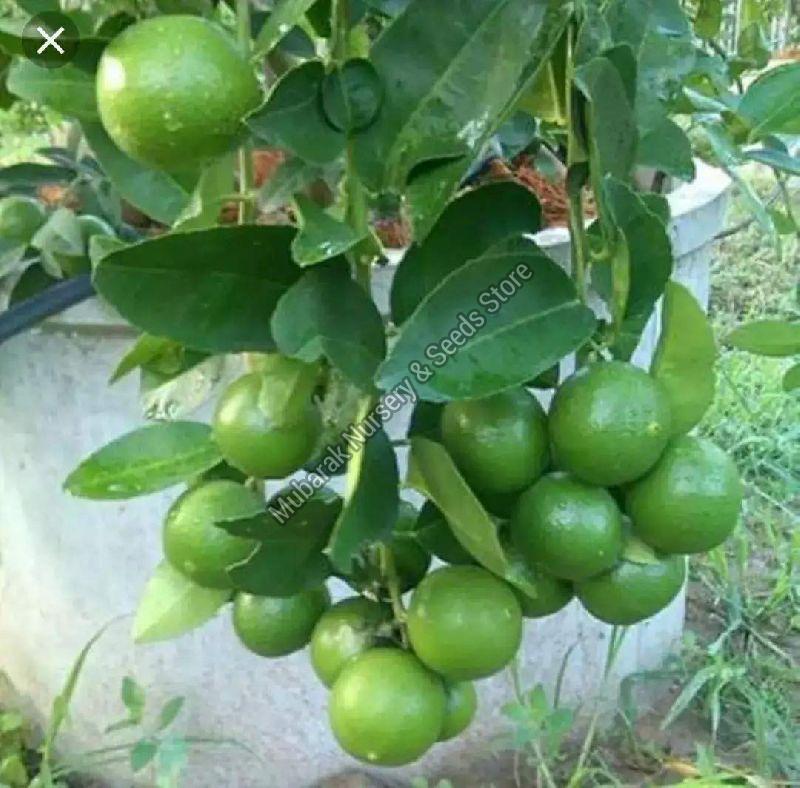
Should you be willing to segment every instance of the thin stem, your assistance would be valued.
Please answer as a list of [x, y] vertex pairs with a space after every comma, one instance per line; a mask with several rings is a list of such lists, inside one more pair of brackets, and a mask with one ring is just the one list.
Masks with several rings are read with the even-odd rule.
[[[255, 214], [251, 193], [252, 189], [253, 177], [252, 144], [244, 143], [238, 151], [239, 190], [241, 197], [238, 207], [238, 224], [244, 224], [253, 221]], [[252, 50], [250, 4], [249, 0], [236, 0], [237, 38], [240, 49], [245, 58], [249, 60]]]
[[787, 186], [786, 179], [783, 175], [776, 170], [773, 170], [778, 184], [778, 188], [783, 198], [787, 214], [787, 215], [792, 222], [796, 230], [796, 234], [800, 239], [800, 226], [795, 215], [793, 208], [791, 196]]
[[393, 554], [388, 546], [382, 543], [377, 545], [380, 575], [389, 593], [393, 614], [400, 628], [402, 642], [404, 647], [409, 646], [405, 627], [407, 618], [406, 611], [401, 598], [400, 587]]

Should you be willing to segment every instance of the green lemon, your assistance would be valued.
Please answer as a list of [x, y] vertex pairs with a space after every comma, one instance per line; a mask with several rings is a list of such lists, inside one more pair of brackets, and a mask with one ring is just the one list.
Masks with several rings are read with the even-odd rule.
[[236, 482], [220, 480], [194, 486], [179, 497], [170, 509], [165, 520], [162, 537], [165, 556], [172, 566], [200, 586], [223, 589], [233, 587], [226, 571], [227, 567], [243, 561], [252, 554], [256, 545], [254, 541], [230, 535], [215, 524], [225, 520], [254, 516], [264, 506], [257, 495]]
[[609, 569], [616, 562], [622, 547], [622, 514], [610, 494], [604, 489], [586, 484], [564, 473], [554, 473], [542, 478], [521, 496], [511, 522], [511, 533], [513, 541], [527, 563], [533, 566], [539, 565], [555, 577], [572, 581], [580, 581]]
[[272, 377], [256, 372], [244, 375], [232, 383], [221, 396], [214, 417], [213, 428], [215, 440], [226, 462], [250, 476], [261, 478], [283, 478], [300, 468], [313, 452], [321, 432], [321, 419], [317, 409], [309, 400], [302, 409], [295, 406], [290, 421], [277, 420], [269, 415], [262, 406], [264, 396], [275, 383]]
[[408, 635], [414, 651], [426, 665], [451, 681], [464, 681], [488, 676], [502, 669], [514, 656], [520, 644], [522, 633], [522, 616], [516, 596], [508, 585], [484, 569], [474, 566], [451, 566], [435, 570], [422, 581], [413, 594], [408, 612]]
[[385, 606], [360, 596], [345, 599], [338, 602], [323, 614], [317, 623], [311, 636], [310, 651], [311, 664], [318, 678], [328, 687], [332, 686], [344, 666], [349, 660], [373, 647], [377, 643], [380, 626], [390, 618], [390, 614]]
[[208, 161], [235, 147], [241, 135], [242, 118], [260, 103], [262, 95], [254, 70], [242, 55], [231, 35], [214, 23], [197, 16], [183, 15], [164, 15], [141, 21], [127, 28], [105, 48], [98, 67], [96, 81], [97, 103], [101, 121], [112, 140], [127, 154], [146, 165], [167, 170], [179, 170]]
[[416, 532], [419, 542], [436, 557], [449, 564], [474, 564], [474, 560], [468, 551], [458, 542], [444, 516], [436, 506], [430, 501], [426, 501], [419, 513], [416, 525]]
[[604, 486], [614, 486], [635, 480], [648, 471], [656, 462], [666, 446], [671, 432], [671, 416], [667, 395], [659, 383], [642, 370], [628, 363], [613, 361], [593, 364], [580, 370], [564, 382], [555, 393], [549, 416], [549, 432], [556, 466], [589, 483]]
[[445, 682], [446, 703], [444, 724], [439, 736], [439, 741], [445, 741], [453, 738], [463, 732], [471, 724], [477, 709], [477, 694], [473, 682], [463, 682], [451, 683]]
[[329, 718], [332, 730], [339, 744], [353, 757], [370, 764], [384, 766], [400, 766], [417, 760], [439, 739], [445, 720], [446, 697], [441, 679], [429, 670], [411, 653], [395, 648], [375, 648], [357, 656], [346, 664], [334, 684], [329, 699]]
[[606, 623], [617, 625], [630, 625], [651, 617], [663, 609], [676, 597], [683, 585], [686, 574], [686, 559], [682, 556], [655, 557], [651, 562], [635, 562], [623, 558], [612, 570], [576, 585], [577, 595], [584, 607], [596, 618]]
[[626, 492], [626, 508], [633, 522], [634, 531], [644, 542], [665, 553], [695, 553], [709, 550], [724, 542], [733, 530], [738, 519], [742, 504], [743, 488], [736, 466], [729, 456], [709, 440], [684, 435], [673, 441], [649, 474], [629, 487]]
[[522, 491], [542, 474], [548, 462], [547, 420], [543, 409], [536, 398], [523, 388], [503, 392], [484, 399], [446, 403], [442, 413], [441, 430], [443, 443], [468, 483], [479, 494], [500, 495]]
[[256, 654], [266, 657], [281, 657], [302, 649], [309, 641], [315, 626], [330, 604], [330, 597], [325, 585], [287, 597], [264, 597], [241, 592], [235, 596], [233, 607], [233, 626], [238, 637], [245, 647]]

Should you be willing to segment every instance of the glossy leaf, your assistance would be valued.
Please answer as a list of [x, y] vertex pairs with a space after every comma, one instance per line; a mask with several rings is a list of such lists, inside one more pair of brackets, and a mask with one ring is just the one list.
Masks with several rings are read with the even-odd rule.
[[259, 546], [247, 560], [229, 568], [228, 573], [236, 587], [247, 592], [265, 596], [288, 596], [321, 584], [331, 573], [330, 563], [322, 553], [328, 542], [333, 528], [342, 507], [342, 501], [338, 496], [318, 492], [303, 503], [294, 488], [289, 487], [281, 491], [268, 502], [266, 515], [250, 519], [220, 523], [220, 527], [235, 535], [258, 540]]
[[717, 355], [717, 349], [712, 329], [704, 312], [692, 294], [682, 285], [676, 282], [669, 282], [666, 289], [661, 322], [661, 333], [651, 366], [650, 372], [662, 385], [670, 400], [672, 416], [672, 435], [685, 434], [697, 425], [713, 401], [716, 383], [714, 368]]
[[178, 421], [174, 422], [162, 422], [140, 428], [111, 442], [88, 457], [70, 474], [64, 483], [65, 490], [78, 497], [103, 500], [125, 499], [159, 491], [188, 480], [218, 464], [222, 458], [211, 437], [211, 428], [204, 424]]
[[621, 180], [627, 180], [634, 164], [637, 141], [637, 128], [627, 88], [620, 72], [608, 57], [596, 57], [576, 70], [575, 83], [588, 102], [587, 133], [589, 144], [593, 151], [593, 159], [601, 174], [609, 174]]
[[423, 400], [435, 401], [483, 397], [523, 383], [539, 374], [584, 343], [594, 331], [596, 320], [592, 312], [579, 302], [574, 285], [565, 272], [530, 240], [510, 239], [497, 245], [479, 257], [466, 262], [439, 282], [404, 324], [397, 340], [377, 374], [378, 387], [389, 390], [411, 372], [415, 374], [417, 393]]
[[172, 224], [184, 210], [190, 198], [189, 192], [167, 173], [145, 167], [132, 159], [120, 150], [109, 138], [100, 123], [84, 123], [82, 127], [87, 141], [104, 172], [121, 196], [132, 205], [156, 221], [166, 224]]
[[735, 348], [759, 355], [775, 357], [783, 357], [800, 354], [800, 323], [791, 323], [787, 321], [775, 320], [759, 320], [740, 327], [730, 334], [727, 341]]
[[[347, 490], [343, 509], [335, 525], [330, 544], [330, 559], [336, 569], [346, 574], [350, 573], [357, 557], [368, 546], [386, 540], [391, 533], [397, 520], [399, 504], [398, 488], [399, 476], [395, 453], [383, 428], [378, 428], [351, 456], [347, 472]], [[375, 428], [361, 421], [355, 425], [355, 435], [368, 434]]]
[[797, 87], [800, 83], [800, 63], [790, 63], [765, 72], [748, 87], [738, 106], [738, 113], [751, 128], [751, 139], [758, 139], [770, 134], [800, 134], [800, 91]]
[[272, 145], [286, 149], [305, 161], [315, 164], [326, 164], [337, 158], [344, 151], [345, 135], [328, 123], [322, 110], [320, 99], [321, 86], [325, 75], [325, 68], [320, 61], [308, 61], [288, 72], [276, 83], [268, 96], [265, 104], [247, 119], [247, 124], [254, 134]]
[[531, 0], [459, 0], [444, 5], [423, 0], [413, 0], [374, 43], [369, 56], [382, 83], [389, 87], [377, 121], [355, 137], [355, 162], [360, 175], [371, 191], [401, 189], [413, 167], [433, 159], [477, 155], [487, 132], [493, 131], [514, 93], [530, 58], [531, 48], [547, 8], [547, 2]]
[[326, 358], [352, 382], [366, 390], [370, 389], [376, 368], [383, 359], [386, 351], [384, 326], [373, 302], [350, 276], [346, 265], [325, 267], [307, 272], [279, 301], [272, 318], [272, 332], [279, 350], [283, 353], [307, 362]]
[[158, 565], [146, 586], [138, 607], [133, 628], [133, 640], [139, 644], [151, 643], [177, 637], [200, 626], [210, 620], [230, 598], [230, 591], [203, 588], [194, 584], [165, 561]]
[[288, 227], [243, 225], [162, 236], [110, 254], [99, 263], [94, 274], [95, 288], [127, 320], [144, 332], [172, 339], [196, 349], [210, 352], [267, 351], [274, 349], [270, 328], [271, 313], [281, 296], [299, 278], [301, 271], [291, 260], [290, 245], [295, 231]]
[[450, 204], [424, 241], [413, 245], [404, 256], [394, 277], [390, 298], [393, 322], [398, 325], [406, 320], [430, 290], [449, 274], [468, 260], [477, 257], [502, 240], [525, 233], [533, 234], [541, 228], [541, 207], [535, 195], [516, 183], [502, 182], [481, 187], [468, 192]]
[[14, 165], [0, 169], [0, 193], [23, 190], [31, 190], [41, 185], [57, 183], [67, 183], [74, 179], [77, 174], [75, 168], [27, 162]]
[[7, 86], [12, 93], [26, 100], [51, 107], [67, 116], [83, 119], [95, 120], [97, 116], [94, 75], [68, 63], [57, 69], [51, 69], [37, 65], [28, 59], [20, 59], [11, 64], [7, 78]]
[[327, 74], [323, 81], [321, 94], [324, 111], [329, 122], [336, 128], [347, 133], [365, 129], [376, 118], [383, 99], [384, 90], [383, 85], [373, 65], [367, 59], [352, 59]]
[[671, 275], [673, 268], [673, 256], [670, 240], [664, 223], [661, 218], [651, 211], [642, 198], [625, 184], [612, 178], [607, 178], [604, 183], [603, 199], [610, 216], [623, 239], [627, 266], [625, 277], [627, 283], [624, 314], [618, 337], [612, 350], [616, 357], [628, 360], [638, 345], [641, 335]]
[[300, 228], [292, 243], [292, 256], [300, 266], [309, 266], [343, 254], [357, 244], [365, 236], [359, 233], [347, 223], [336, 219], [310, 199], [302, 195], [296, 195], [295, 202]]
[[255, 58], [260, 58], [268, 54], [298, 23], [316, 0], [280, 0], [273, 5], [272, 10], [257, 37], [253, 47], [253, 54]]
[[[410, 216], [415, 238], [419, 243], [427, 236], [468, 174], [476, 159], [474, 153], [453, 159], [427, 163], [416, 168], [411, 177], [406, 190]], [[537, 11], [537, 16], [532, 18], [529, 33], [529, 48], [526, 59], [513, 90], [509, 94], [505, 107], [495, 118], [491, 119], [484, 133], [472, 148], [476, 151], [483, 150], [504, 121], [512, 115], [522, 96], [531, 89], [541, 70], [553, 52], [569, 21], [569, 15], [565, 14], [562, 0], [539, 0], [530, 4], [530, 8]]]
[[685, 131], [665, 115], [656, 125], [642, 133], [639, 139], [636, 152], [636, 163], [641, 166], [649, 167], [689, 182], [694, 179], [696, 171], [691, 143]]

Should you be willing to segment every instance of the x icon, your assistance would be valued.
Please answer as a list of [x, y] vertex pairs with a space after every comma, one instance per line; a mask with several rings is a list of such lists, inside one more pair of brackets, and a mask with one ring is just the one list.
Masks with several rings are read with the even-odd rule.
[[51, 46], [61, 54], [64, 54], [64, 49], [58, 44], [56, 40], [64, 31], [64, 27], [60, 27], [51, 37], [45, 28], [40, 26], [36, 29], [45, 40], [43, 44], [37, 49], [37, 54], [42, 54], [47, 48]]

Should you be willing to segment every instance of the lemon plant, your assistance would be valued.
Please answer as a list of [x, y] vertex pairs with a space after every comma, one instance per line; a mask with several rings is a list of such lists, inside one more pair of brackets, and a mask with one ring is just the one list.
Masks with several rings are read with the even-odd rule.
[[[177, 386], [228, 370], [211, 423], [185, 419], [196, 399], [98, 450], [68, 475], [66, 490], [84, 498], [115, 501], [183, 485], [164, 522], [164, 557], [144, 591], [133, 632], [139, 643], [173, 637], [199, 626], [230, 604], [233, 628], [246, 649], [274, 658], [309, 646], [313, 668], [330, 691], [330, 727], [345, 751], [369, 763], [400, 766], [466, 729], [477, 708], [473, 682], [505, 668], [519, 649], [525, 618], [553, 614], [575, 597], [599, 620], [627, 626], [655, 614], [677, 596], [685, 577], [685, 554], [715, 547], [734, 529], [742, 498], [736, 469], [720, 449], [688, 435], [713, 399], [715, 342], [700, 305], [674, 281], [668, 204], [658, 185], [695, 174], [688, 135], [673, 119], [677, 112], [706, 131], [725, 161], [727, 133], [754, 144], [779, 174], [798, 166], [780, 135], [796, 132], [796, 65], [769, 72], [734, 101], [729, 88], [741, 67], [715, 53], [708, 6], [691, 19], [677, 0], [597, 3], [554, 0], [473, 0], [463, 3], [278, 0], [265, 11], [241, 1], [192, 4], [192, 13], [170, 13], [172, 3], [85, 19], [78, 60], [54, 73], [20, 57], [22, 29], [13, 19], [0, 27], [0, 45], [16, 57], [9, 70], [9, 89], [75, 117], [88, 154], [116, 196], [153, 219], [152, 232], [91, 245], [94, 289], [142, 334], [112, 374]], [[572, 251], [568, 273], [534, 241], [543, 217], [537, 197], [515, 182], [474, 182], [475, 162], [500, 139], [528, 128], [523, 148], [560, 159], [565, 172]], [[394, 275], [387, 315], [377, 307], [370, 281], [385, 255], [372, 225], [380, 205], [397, 204], [414, 237]], [[10, 256], [26, 255], [38, 208], [16, 197], [0, 213], [8, 223]], [[649, 371], [630, 364], [644, 328], [663, 296], [661, 344]], [[255, 187], [252, 147], [280, 149], [283, 163], [268, 182]], [[334, 577], [349, 585], [354, 596], [332, 605], [326, 584]], [[406, 437], [396, 439], [399, 411], [413, 408]], [[426, 500], [420, 512], [400, 497], [402, 486]], [[410, 446], [407, 474], [401, 474], [397, 443]], [[549, 414], [533, 392], [555, 388]], [[221, 224], [220, 213], [234, 203], [238, 223]], [[652, 188], [641, 188], [643, 172], [656, 172]], [[597, 217], [586, 223], [589, 194]], [[344, 494], [331, 491], [342, 475]], [[604, 308], [588, 308], [591, 293]]]

